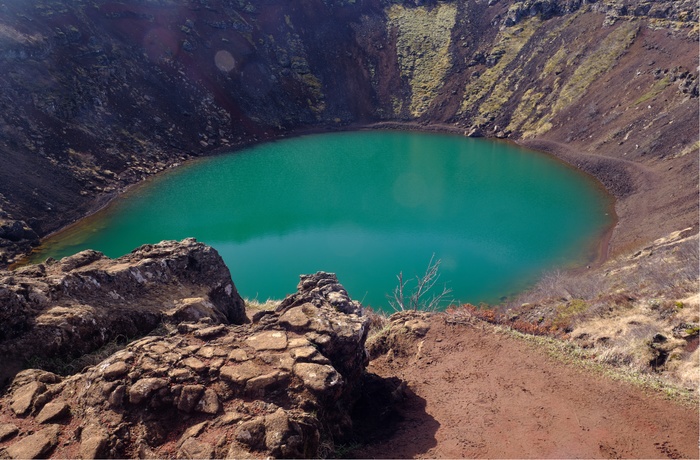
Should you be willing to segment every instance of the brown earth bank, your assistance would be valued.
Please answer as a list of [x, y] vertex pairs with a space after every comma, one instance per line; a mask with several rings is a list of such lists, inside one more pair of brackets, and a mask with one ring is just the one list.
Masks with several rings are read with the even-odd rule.
[[402, 313], [391, 318], [391, 327], [378, 339], [370, 339], [368, 347], [374, 356], [367, 370], [384, 378], [399, 378], [405, 384], [401, 403], [387, 419], [396, 421], [386, 439], [381, 439], [352, 451], [353, 456], [364, 458], [698, 458], [698, 408], [696, 404], [685, 405], [665, 399], [662, 395], [588, 371], [572, 363], [567, 364], [551, 355], [541, 346], [527, 343], [504, 330], [496, 331], [493, 326], [477, 321], [463, 321], [446, 314]]

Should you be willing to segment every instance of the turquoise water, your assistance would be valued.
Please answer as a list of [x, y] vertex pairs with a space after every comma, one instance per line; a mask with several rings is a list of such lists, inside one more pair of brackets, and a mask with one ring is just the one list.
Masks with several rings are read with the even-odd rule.
[[573, 262], [584, 263], [595, 255], [596, 243], [612, 222], [609, 198], [592, 179], [550, 157], [505, 143], [440, 134], [371, 131], [313, 135], [263, 144], [231, 154], [201, 159], [162, 175], [125, 194], [106, 209], [48, 240], [32, 260], [39, 261], [49, 257], [59, 258], [90, 247], [116, 258], [143, 244], [192, 236], [216, 248], [225, 260], [240, 294], [251, 299], [282, 298], [295, 290], [299, 274], [322, 270], [336, 273], [352, 297], [376, 308], [387, 307], [386, 295], [396, 286], [399, 271], [408, 279], [424, 273], [432, 255], [441, 260], [439, 285], [447, 284], [458, 301], [494, 303], [527, 287], [542, 271]]

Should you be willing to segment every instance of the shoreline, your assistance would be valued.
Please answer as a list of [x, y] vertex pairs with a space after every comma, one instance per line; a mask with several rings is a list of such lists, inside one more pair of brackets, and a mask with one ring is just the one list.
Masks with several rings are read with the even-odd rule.
[[[145, 183], [150, 179], [172, 169], [181, 167], [202, 158], [237, 152], [259, 144], [308, 135], [338, 132], [385, 130], [439, 133], [469, 137], [467, 132], [464, 128], [441, 123], [429, 123], [385, 121], [366, 123], [356, 123], [340, 126], [316, 126], [271, 136], [265, 139], [259, 139], [232, 146], [215, 148], [204, 154], [190, 158], [185, 161], [179, 161], [138, 182], [120, 187], [116, 192], [97, 198], [95, 205], [88, 213], [76, 220], [42, 237], [39, 245], [26, 254], [22, 254], [7, 268], [12, 269], [29, 264], [31, 256], [52, 237], [66, 231], [103, 210], [128, 191]], [[558, 143], [544, 140], [526, 140], [493, 138], [484, 136], [483, 139], [507, 142], [532, 151], [554, 157], [567, 165], [588, 176], [600, 186], [611, 199], [612, 224], [597, 239], [592, 260], [578, 269], [599, 267], [612, 256], [619, 254], [620, 250], [611, 250], [612, 243], [616, 235], [625, 229], [626, 222], [617, 211], [619, 201], [625, 198], [626, 194], [619, 194], [606, 185], [605, 179], [591, 170], [590, 166], [598, 165], [602, 162], [611, 161], [619, 164], [634, 163], [607, 157], [596, 158], [584, 153], [574, 153], [565, 146]], [[623, 187], [624, 191], [634, 185], [630, 183]]]

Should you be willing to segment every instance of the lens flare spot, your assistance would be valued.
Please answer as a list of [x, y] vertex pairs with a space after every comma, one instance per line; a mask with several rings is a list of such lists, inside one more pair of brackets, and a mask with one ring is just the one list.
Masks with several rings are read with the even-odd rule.
[[236, 66], [236, 62], [234, 58], [231, 53], [225, 50], [220, 50], [216, 52], [214, 59], [216, 67], [223, 72], [229, 72], [233, 70]]

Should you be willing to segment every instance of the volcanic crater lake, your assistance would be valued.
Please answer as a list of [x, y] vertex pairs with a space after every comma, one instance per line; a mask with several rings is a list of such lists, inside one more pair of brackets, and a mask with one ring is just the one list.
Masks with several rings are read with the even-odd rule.
[[323, 270], [336, 273], [352, 298], [377, 308], [388, 309], [387, 295], [393, 291], [400, 271], [406, 280], [424, 274], [432, 255], [441, 261], [438, 291], [446, 283], [456, 301], [476, 303], [495, 303], [528, 287], [546, 270], [588, 262], [595, 257], [601, 237], [613, 222], [611, 199], [594, 179], [547, 155], [520, 148], [509, 143], [419, 132], [362, 131], [305, 136], [262, 144], [234, 153], [200, 159], [158, 176], [124, 194], [105, 209], [46, 240], [32, 259], [35, 263], [49, 257], [60, 258], [90, 247], [116, 258], [144, 244], [193, 237], [216, 248], [226, 262], [241, 296], [253, 299], [281, 298], [295, 291], [299, 275]]

